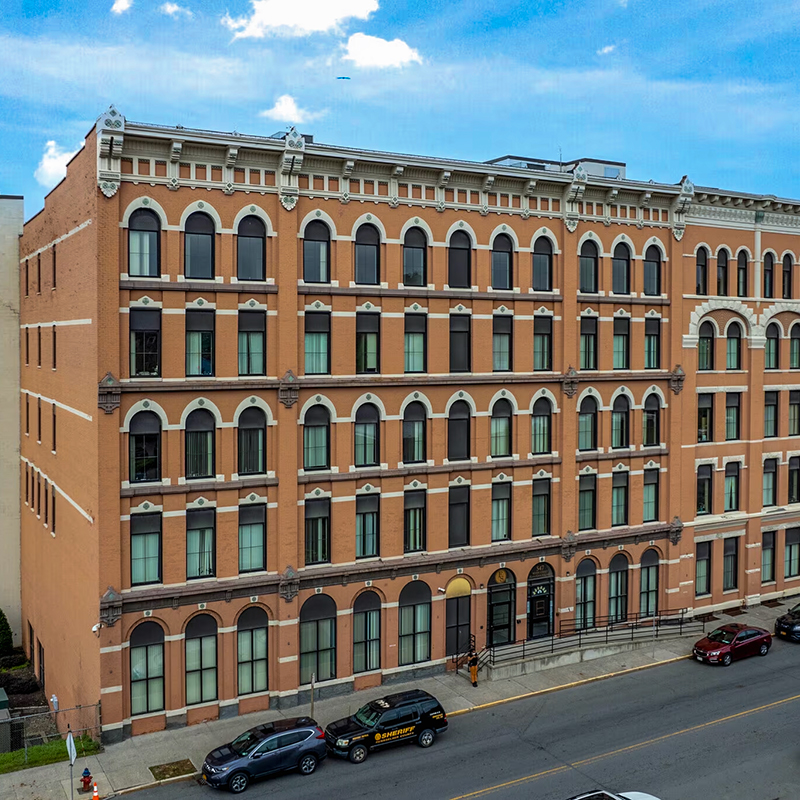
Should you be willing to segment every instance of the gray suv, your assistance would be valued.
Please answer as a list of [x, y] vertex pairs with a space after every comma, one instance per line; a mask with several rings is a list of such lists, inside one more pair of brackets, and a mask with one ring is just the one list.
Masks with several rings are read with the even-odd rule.
[[289, 719], [281, 719], [252, 728], [242, 734], [233, 741], [214, 750], [208, 754], [202, 765], [201, 781], [215, 788], [227, 788], [234, 793], [243, 793], [252, 780], [280, 772], [297, 769], [302, 775], [313, 774], [319, 761], [326, 757], [325, 734], [314, 719], [307, 717]]

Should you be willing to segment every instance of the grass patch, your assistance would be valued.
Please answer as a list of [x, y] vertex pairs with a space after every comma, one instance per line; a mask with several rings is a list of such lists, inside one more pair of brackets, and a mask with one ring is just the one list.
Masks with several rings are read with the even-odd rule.
[[[6, 773], [68, 760], [68, 756], [65, 739], [60, 739], [45, 744], [29, 747], [27, 751], [27, 764], [25, 757], [25, 750], [17, 750], [10, 753], [0, 753], [0, 774]], [[86, 734], [73, 739], [79, 757], [94, 755], [101, 751], [100, 745]]]
[[154, 766], [149, 768], [155, 779], [158, 781], [181, 776], [194, 774], [196, 770], [192, 762], [188, 759], [182, 760], [161, 765]]

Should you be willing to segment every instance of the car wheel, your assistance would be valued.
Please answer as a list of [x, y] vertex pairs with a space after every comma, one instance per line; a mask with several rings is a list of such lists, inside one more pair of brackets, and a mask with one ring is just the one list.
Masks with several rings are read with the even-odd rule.
[[317, 766], [317, 757], [312, 754], [305, 754], [300, 760], [298, 764], [298, 768], [301, 774], [305, 775], [309, 775], [313, 773]]
[[237, 772], [229, 778], [228, 788], [233, 793], [242, 793], [247, 789], [250, 779], [246, 772]]
[[732, 658], [730, 654], [728, 653], [729, 654], [725, 654], [721, 660], [721, 664], [726, 667], [730, 665], [732, 662]]
[[761, 656], [765, 656], [767, 655], [769, 651], [769, 647], [766, 643], [762, 643], [762, 644], [759, 650], [759, 655]]
[[366, 746], [362, 744], [359, 744], [350, 749], [349, 755], [349, 759], [352, 763], [357, 764], [363, 763], [366, 759], [368, 754], [368, 750]]
[[430, 747], [434, 743], [435, 737], [435, 733], [429, 729], [425, 729], [419, 734], [418, 739], [418, 743], [420, 747], [426, 748]]

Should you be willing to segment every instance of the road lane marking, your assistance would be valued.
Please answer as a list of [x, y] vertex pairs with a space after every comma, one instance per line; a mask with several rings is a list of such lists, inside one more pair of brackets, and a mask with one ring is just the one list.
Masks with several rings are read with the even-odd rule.
[[482, 797], [505, 788], [516, 786], [571, 769], [590, 765], [601, 760], [656, 744], [677, 736], [689, 733], [780, 706], [800, 699], [800, 694], [787, 698], [693, 726], [598, 755], [556, 767], [469, 793], [452, 798], [451, 800], [465, 800]]

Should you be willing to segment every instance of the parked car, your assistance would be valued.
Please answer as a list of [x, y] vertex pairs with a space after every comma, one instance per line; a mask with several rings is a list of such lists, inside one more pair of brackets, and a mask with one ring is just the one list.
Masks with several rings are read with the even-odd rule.
[[209, 753], [203, 763], [201, 773], [201, 781], [215, 788], [226, 788], [235, 793], [243, 793], [251, 781], [275, 773], [297, 769], [304, 776], [314, 772], [319, 762], [326, 757], [325, 734], [317, 722], [309, 717], [280, 719], [247, 730], [233, 741], [218, 748]]
[[795, 641], [800, 641], [800, 602], [787, 612], [778, 618], [775, 623], [775, 635]]
[[627, 792], [616, 794], [609, 793], [603, 790], [599, 790], [581, 794], [567, 799], [570, 800], [660, 800], [649, 794], [638, 792]]
[[695, 644], [692, 653], [699, 662], [716, 663], [728, 666], [732, 661], [754, 655], [767, 656], [772, 642], [771, 634], [765, 629], [738, 623], [730, 623], [716, 629]]
[[430, 747], [438, 734], [447, 730], [448, 724], [444, 709], [435, 697], [422, 690], [412, 690], [398, 693], [368, 703], [351, 716], [334, 722], [327, 726], [325, 736], [328, 749], [337, 756], [346, 757], [352, 762], [358, 764], [366, 759], [369, 751], [402, 742], [414, 741], [424, 748]]

